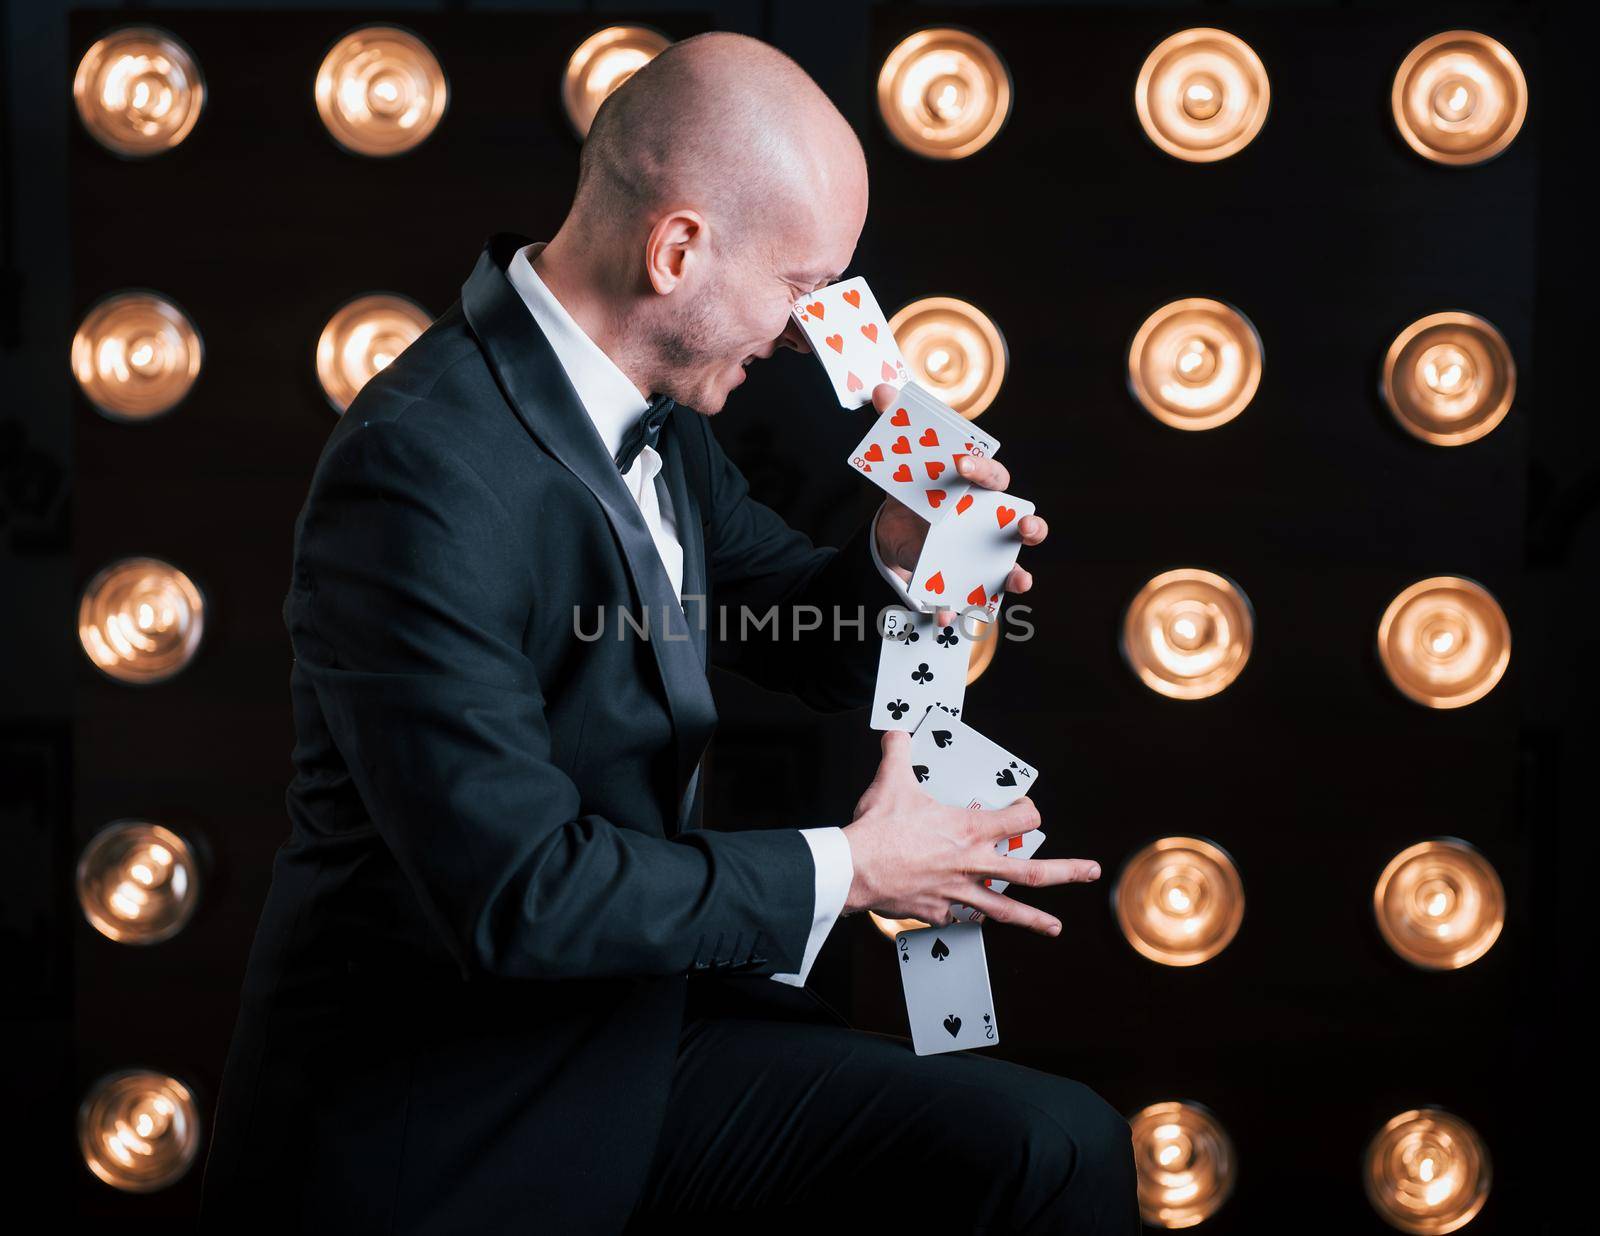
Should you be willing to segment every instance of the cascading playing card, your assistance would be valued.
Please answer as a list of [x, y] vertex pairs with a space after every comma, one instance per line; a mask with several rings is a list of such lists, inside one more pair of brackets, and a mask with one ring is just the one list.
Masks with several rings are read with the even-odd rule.
[[1038, 779], [1037, 771], [983, 735], [936, 706], [928, 709], [912, 734], [911, 761], [922, 790], [937, 801], [948, 805], [991, 810], [1009, 805], [1032, 790]]
[[871, 729], [913, 731], [929, 706], [939, 704], [951, 717], [959, 715], [964, 697], [971, 642], [958, 623], [940, 626], [934, 616], [894, 606], [884, 611], [882, 639], [871, 722]]
[[924, 610], [950, 609], [979, 621], [992, 621], [998, 612], [1003, 589], [1022, 545], [1020, 529], [1021, 520], [1035, 511], [1033, 502], [1011, 494], [976, 488], [956, 504], [949, 518], [930, 526], [908, 590], [912, 602]]
[[998, 1038], [980, 924], [962, 923], [902, 932], [896, 936], [897, 963], [901, 972], [911, 1036], [916, 1054], [925, 1055], [997, 1045]]
[[956, 463], [963, 455], [993, 458], [1000, 448], [999, 440], [979, 430], [911, 380], [900, 390], [900, 398], [882, 414], [847, 459], [851, 467], [934, 526], [970, 506], [976, 486], [959, 475]]
[[824, 287], [802, 298], [791, 307], [791, 313], [827, 374], [841, 405], [849, 410], [870, 402], [875, 385], [887, 382], [899, 387], [908, 380], [909, 371], [883, 313], [865, 280], [860, 276]]

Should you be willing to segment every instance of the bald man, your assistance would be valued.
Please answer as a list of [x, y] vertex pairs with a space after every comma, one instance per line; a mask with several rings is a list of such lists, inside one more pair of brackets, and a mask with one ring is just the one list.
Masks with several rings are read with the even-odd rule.
[[[762, 42], [716, 33], [674, 44], [605, 101], [586, 140], [572, 211], [549, 243], [494, 236], [450, 309], [360, 394], [328, 439], [298, 521], [285, 617], [296, 655], [291, 684], [297, 735], [289, 840], [281, 847], [247, 969], [204, 1181], [202, 1225], [207, 1231], [608, 1232], [728, 1223], [939, 1224], [940, 1230], [1131, 1233], [1138, 1227], [1128, 1126], [1086, 1086], [985, 1055], [916, 1056], [905, 1039], [853, 1031], [802, 984], [837, 918], [867, 909], [944, 924], [961, 901], [996, 921], [1055, 936], [1056, 919], [980, 884], [988, 874], [1042, 886], [1097, 878], [1088, 860], [1032, 861], [1022, 879], [991, 842], [1040, 823], [1030, 800], [996, 812], [947, 809], [919, 792], [902, 733], [885, 735], [881, 765], [850, 820], [754, 831], [736, 816], [701, 827], [699, 764], [717, 719], [706, 678], [708, 660], [827, 711], [869, 704], [878, 643], [872, 623], [918, 556], [926, 524], [891, 501], [839, 549], [818, 548], [754, 498], [707, 428], [753, 360], [802, 344], [787, 307], [847, 268], [867, 211], [866, 163], [851, 128], [797, 65]], [[969, 460], [977, 484], [1004, 490], [1003, 467]], [[1048, 529], [1031, 516], [1021, 536], [1036, 545]]]

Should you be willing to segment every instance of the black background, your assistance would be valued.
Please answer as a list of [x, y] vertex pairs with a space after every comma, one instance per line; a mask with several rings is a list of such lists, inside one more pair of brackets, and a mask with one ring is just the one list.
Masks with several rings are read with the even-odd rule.
[[[1591, 592], [1597, 480], [1590, 412], [1561, 385], [1582, 353], [1572, 299], [1579, 216], [1568, 153], [1578, 40], [1564, 9], [1422, 5], [1131, 8], [725, 4], [701, 11], [491, 12], [460, 4], [350, 11], [100, 9], [61, 20], [7, 9], [7, 77], [32, 74], [34, 94], [8, 85], [4, 461], [7, 688], [0, 718], [0, 817], [30, 876], [3, 918], [29, 1127], [16, 1156], [81, 1213], [132, 1224], [194, 1213], [200, 1173], [151, 1198], [118, 1196], [81, 1169], [71, 1125], [78, 1097], [102, 1072], [139, 1063], [184, 1076], [209, 1114], [272, 854], [288, 832], [281, 802], [292, 739], [281, 611], [294, 516], [333, 415], [316, 386], [312, 350], [325, 319], [352, 294], [396, 290], [442, 312], [496, 229], [548, 238], [564, 217], [578, 158], [556, 94], [568, 51], [597, 26], [640, 17], [677, 38], [714, 25], [768, 37], [812, 72], [862, 134], [872, 173], [872, 210], [850, 274], [867, 274], [886, 310], [934, 293], [970, 299], [1005, 332], [1011, 372], [983, 423], [1054, 531], [1031, 554], [1034, 640], [1006, 643], [967, 699], [971, 722], [1039, 767], [1048, 853], [1099, 858], [1102, 884], [1038, 895], [1066, 927], [1054, 942], [995, 927], [987, 933], [1004, 1056], [1081, 1078], [1126, 1112], [1168, 1097], [1206, 1102], [1238, 1146], [1239, 1189], [1207, 1231], [1379, 1231], [1358, 1183], [1365, 1140], [1398, 1110], [1436, 1102], [1472, 1122], [1495, 1158], [1494, 1193], [1472, 1232], [1557, 1227], [1540, 1129], [1561, 1083], [1555, 1029], [1579, 854], [1583, 599]], [[819, 719], [791, 702], [722, 676], [707, 818], [720, 828], [844, 823], [877, 760], [863, 715]], [[840, 463], [862, 424], [833, 405], [809, 359], [786, 353], [754, 369], [715, 427], [762, 497], [822, 542], [842, 539], [876, 500]], [[1530, 119], [1504, 156], [1476, 169], [1437, 168], [1403, 146], [1386, 111], [1393, 68], [1421, 37], [1460, 25], [1489, 31], [1516, 54], [1530, 82]], [[1517, 406], [1496, 432], [1467, 448], [1431, 449], [1398, 430], [1375, 395], [1382, 350], [1405, 323], [1439, 309], [1470, 309], [1500, 326], [1520, 367]], [[1251, 43], [1272, 76], [1272, 111], [1260, 136], [1239, 155], [1210, 167], [1177, 162], [1147, 143], [1131, 109], [1131, 86], [1148, 48], [1176, 28], [1220, 24]], [[912, 29], [950, 21], [990, 38], [1013, 72], [1016, 108], [996, 142], [967, 161], [926, 162], [888, 140], [871, 98], [876, 65]], [[1260, 394], [1237, 420], [1205, 434], [1171, 431], [1136, 408], [1123, 384], [1127, 339], [1151, 309], [1182, 295], [1232, 302], [1259, 328], [1267, 359]], [[1400, 698], [1377, 667], [1373, 634], [1385, 603], [1412, 580], [1444, 572], [1477, 578], [1501, 600], [1514, 630], [1511, 667], [1498, 689], [1470, 708], [1435, 714]], [[310, 84], [327, 46], [355, 24], [396, 19], [432, 44], [451, 79], [450, 109], [431, 141], [397, 160], [359, 160], [333, 145], [315, 116]], [[1506, 881], [1509, 922], [1497, 947], [1464, 972], [1419, 974], [1388, 953], [1371, 923], [1371, 885], [1387, 859], [1412, 841], [1447, 833], [1480, 846]], [[146, 163], [117, 160], [88, 139], [71, 114], [70, 73], [89, 42], [127, 19], [165, 25], [194, 48], [210, 89], [202, 120], [179, 149]], [[1239, 682], [1215, 699], [1171, 702], [1139, 686], [1115, 650], [1123, 607], [1145, 579], [1174, 565], [1216, 569], [1240, 583], [1257, 615], [1256, 649]], [[168, 417], [132, 427], [101, 418], [71, 386], [64, 360], [73, 325], [99, 295], [134, 286], [155, 288], [186, 309], [205, 337], [206, 365], [190, 398]], [[1243, 929], [1229, 950], [1193, 970], [1158, 967], [1128, 948], [1108, 911], [1115, 871], [1146, 840], [1175, 833], [1211, 837], [1237, 859], [1248, 898]], [[166, 685], [135, 690], [101, 679], [74, 648], [76, 591], [106, 561], [131, 552], [168, 558], [197, 578], [208, 598], [206, 641], [194, 665]], [[185, 933], [151, 950], [111, 945], [77, 914], [69, 879], [77, 851], [108, 820], [160, 819], [202, 846], [203, 906]], [[834, 929], [811, 982], [862, 1027], [904, 1031], [889, 946], [863, 915]]]

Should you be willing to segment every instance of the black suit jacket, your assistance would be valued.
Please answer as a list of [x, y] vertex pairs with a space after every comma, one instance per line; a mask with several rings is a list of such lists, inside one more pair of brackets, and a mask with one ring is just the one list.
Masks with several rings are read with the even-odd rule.
[[[696, 602], [681, 609], [640, 514], [549, 345], [504, 272], [524, 236], [492, 237], [456, 303], [354, 400], [325, 446], [296, 526], [292, 580], [284, 611], [295, 654], [291, 683], [297, 736], [289, 840], [280, 848], [242, 989], [240, 1014], [220, 1090], [201, 1208], [207, 1230], [244, 1230], [262, 1223], [338, 1232], [605, 1231], [621, 1227], [647, 1171], [665, 1106], [689, 977], [796, 972], [813, 918], [814, 863], [799, 830], [709, 831], [696, 827], [695, 770], [717, 719], [706, 678], [707, 642]], [[865, 527], [841, 550], [818, 548], [755, 500], [697, 412], [678, 409], [660, 446], [685, 560], [684, 593], [709, 595], [709, 606], [863, 608], [868, 620], [893, 597], [872, 565]], [[827, 711], [869, 703], [876, 640], [834, 637], [830, 625], [796, 639], [712, 643], [729, 668]], [[807, 995], [763, 977], [764, 995], [805, 1000]], [[649, 614], [650, 639], [616, 616]]]

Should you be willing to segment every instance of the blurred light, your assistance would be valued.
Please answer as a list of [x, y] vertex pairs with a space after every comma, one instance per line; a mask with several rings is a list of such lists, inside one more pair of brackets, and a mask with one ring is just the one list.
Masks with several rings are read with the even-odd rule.
[[96, 575], [82, 593], [78, 615], [79, 639], [92, 664], [110, 677], [124, 683], [147, 684], [164, 681], [182, 670], [198, 651], [205, 623], [205, 603], [197, 587], [185, 573], [169, 563], [154, 558], [136, 557], [115, 561]]
[[1481, 698], [1497, 685], [1509, 664], [1511, 635], [1508, 620], [1492, 595], [1476, 582], [1455, 575], [1423, 579], [1403, 590], [1388, 606], [1378, 628], [1378, 655], [1387, 674], [1399, 691], [1418, 703], [1438, 710], [1465, 706]]
[[1494, 325], [1468, 312], [1441, 312], [1419, 319], [1404, 329], [1390, 345], [1382, 367], [1381, 390], [1384, 401], [1401, 426], [1416, 437], [1436, 445], [1455, 446], [1475, 441], [1493, 430], [1509, 411], [1516, 391], [1516, 369], [1508, 344]]
[[1006, 377], [1009, 350], [998, 328], [989, 317], [973, 305], [952, 297], [936, 296], [916, 300], [895, 313], [888, 324], [915, 380], [967, 420], [976, 419], [993, 401]]
[[877, 928], [886, 938], [893, 939], [902, 931], [918, 930], [930, 925], [914, 918], [898, 919], [888, 918], [880, 915], [873, 911], [869, 911], [869, 916]]
[[1212, 162], [1233, 155], [1252, 141], [1266, 120], [1271, 93], [1263, 64], [1251, 48], [1235, 36], [1219, 29], [1195, 28], [1179, 32], [1162, 41], [1146, 58], [1135, 85], [1135, 103], [1140, 123], [1151, 142], [1168, 154], [1188, 162]]
[[1135, 950], [1158, 964], [1180, 967], [1200, 964], [1216, 956], [1233, 940], [1243, 919], [1244, 901], [1242, 882], [1232, 858], [1214, 843], [1195, 837], [1165, 837], [1149, 844], [1133, 855], [1124, 866], [1112, 891], [1113, 907], [1121, 930]]
[[1393, 117], [1402, 138], [1421, 156], [1439, 163], [1462, 166], [1481, 163], [1500, 153], [1516, 138], [1527, 113], [1527, 85], [1517, 61], [1503, 45], [1485, 34], [1457, 29], [1436, 35], [1414, 47], [1395, 74], [1391, 98]]
[[1263, 374], [1263, 347], [1253, 324], [1238, 310], [1222, 302], [1203, 298], [1189, 298], [1168, 303], [1154, 312], [1141, 324], [1128, 349], [1128, 390], [1150, 414], [1169, 426], [1186, 430], [1208, 430], [1235, 418], [1252, 400]]
[[149, 1193], [169, 1186], [183, 1177], [197, 1158], [202, 1131], [197, 1106], [188, 1087], [175, 1078], [151, 1071], [127, 1070], [101, 1077], [87, 1094], [79, 1109], [78, 1132], [80, 1151], [88, 1168], [105, 1183], [126, 1192]]
[[1471, 1222], [1487, 1200], [1492, 1174], [1488, 1150], [1475, 1130], [1459, 1117], [1439, 1108], [1427, 1107], [1399, 1113], [1380, 1130], [1367, 1149], [1364, 1182], [1369, 1201], [1384, 1220], [1399, 1231], [1427, 1236], [1456, 1231]]
[[1374, 912], [1382, 938], [1402, 959], [1421, 968], [1436, 970], [1460, 969], [1482, 957], [1496, 942], [1504, 925], [1505, 901], [1503, 886], [1493, 866], [1477, 849], [1458, 839], [1446, 838], [1417, 843], [1394, 856], [1379, 877], [1374, 892]]
[[372, 24], [343, 36], [324, 57], [315, 81], [315, 99], [318, 112], [332, 139], [350, 153], [376, 157], [396, 156], [417, 147], [434, 131], [446, 110], [449, 92], [443, 69], [431, 49], [417, 36], [394, 26]]
[[81, 909], [92, 926], [112, 941], [136, 945], [155, 944], [175, 936], [190, 920], [198, 900], [198, 869], [191, 848], [181, 836], [162, 826], [144, 821], [131, 820], [115, 822], [99, 832], [84, 849], [77, 866], [76, 883]]
[[1151, 579], [1129, 603], [1122, 630], [1122, 651], [1130, 667], [1147, 687], [1170, 698], [1191, 700], [1216, 695], [1236, 680], [1250, 657], [1253, 638], [1253, 613], [1247, 597], [1231, 579], [1205, 570], [1186, 568], [1168, 571]]
[[892, 50], [879, 72], [877, 90], [879, 111], [891, 136], [910, 152], [936, 159], [960, 159], [972, 155], [990, 143], [1005, 124], [1011, 107], [1012, 87], [1009, 71], [995, 49], [981, 37], [962, 29], [929, 28], [910, 35]]
[[967, 624], [968, 628], [975, 624], [979, 629], [978, 633], [971, 637], [971, 648], [966, 682], [969, 686], [980, 678], [993, 661], [999, 642], [998, 630], [1001, 624], [997, 621], [988, 623]]
[[1194, 1227], [1214, 1215], [1230, 1196], [1236, 1179], [1235, 1154], [1232, 1142], [1212, 1112], [1197, 1103], [1172, 1101], [1148, 1105], [1130, 1119], [1137, 1172], [1137, 1187], [1141, 1216], [1147, 1225], [1169, 1229]]
[[75, 332], [71, 347], [71, 364], [75, 378], [86, 397], [108, 418], [127, 421], [148, 420], [171, 410], [188, 394], [199, 374], [204, 352], [198, 331], [185, 313], [169, 300], [150, 292], [124, 292], [105, 297], [89, 310]]
[[396, 294], [380, 293], [357, 297], [340, 308], [326, 324], [317, 343], [316, 366], [319, 383], [336, 412], [342, 415], [367, 381], [387, 366], [432, 323], [429, 314], [413, 300]]
[[123, 156], [135, 158], [154, 156], [176, 147], [191, 133], [205, 103], [205, 86], [194, 54], [174, 35], [154, 27], [132, 26], [115, 30], [93, 44], [80, 61], [73, 82], [73, 96], [78, 115], [90, 135], [106, 149]]
[[585, 137], [599, 108], [606, 98], [635, 72], [670, 45], [670, 40], [658, 31], [642, 26], [611, 26], [590, 35], [569, 57], [562, 83], [562, 103], [568, 120], [580, 139]]

